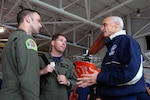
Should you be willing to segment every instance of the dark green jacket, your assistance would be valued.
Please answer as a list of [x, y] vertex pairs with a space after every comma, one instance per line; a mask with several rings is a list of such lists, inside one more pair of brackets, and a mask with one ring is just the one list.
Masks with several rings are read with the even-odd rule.
[[7, 44], [6, 44], [2, 54], [2, 66], [3, 80], [2, 89], [0, 92], [0, 100], [39, 100], [39, 81], [40, 77], [39, 72], [40, 69], [39, 64], [39, 59], [37, 50], [37, 46], [33, 37], [29, 35], [26, 34], [26, 32], [20, 29], [18, 29], [13, 33], [12, 33], [8, 40]]
[[[77, 76], [75, 72], [73, 63], [68, 59], [64, 57], [61, 57], [61, 61], [60, 59], [59, 61], [53, 58], [50, 54], [46, 54], [46, 58], [47, 57], [49, 62], [55, 62], [55, 70], [57, 74], [61, 75], [65, 75], [67, 79], [71, 82], [72, 86], [73, 87], [69, 88], [65, 85], [60, 85], [57, 81], [57, 77], [55, 73], [49, 73], [45, 75], [41, 76], [41, 91], [40, 100], [68, 100], [68, 97], [67, 92], [73, 90], [76, 84], [77, 80]], [[44, 62], [43, 60], [41, 65], [42, 67], [44, 66], [45, 68]]]

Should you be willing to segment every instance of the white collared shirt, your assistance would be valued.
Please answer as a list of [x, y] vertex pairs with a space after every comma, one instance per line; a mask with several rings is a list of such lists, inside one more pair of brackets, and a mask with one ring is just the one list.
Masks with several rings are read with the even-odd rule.
[[125, 35], [126, 33], [126, 31], [124, 30], [120, 30], [122, 31], [117, 32], [114, 34], [113, 34], [109, 37], [111, 40], [117, 36], [121, 35]]

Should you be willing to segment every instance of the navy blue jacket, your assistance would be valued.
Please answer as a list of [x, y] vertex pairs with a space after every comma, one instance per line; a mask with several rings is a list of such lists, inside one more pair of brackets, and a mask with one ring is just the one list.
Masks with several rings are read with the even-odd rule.
[[142, 62], [143, 62], [142, 58], [143, 58], [139, 44], [130, 36], [126, 35], [119, 35], [117, 36], [111, 40], [108, 37], [105, 41], [106, 46], [108, 50], [103, 60], [102, 65], [101, 72], [98, 74], [97, 79], [98, 86], [97, 89], [97, 94], [99, 97], [119, 96], [131, 95], [135, 94], [145, 91], [145, 87], [143, 73], [143, 69]]
[[[137, 100], [150, 100], [150, 96], [147, 91], [146, 89], [146, 91], [142, 93], [137, 96]], [[150, 84], [148, 83], [146, 83], [146, 86], [150, 88]]]

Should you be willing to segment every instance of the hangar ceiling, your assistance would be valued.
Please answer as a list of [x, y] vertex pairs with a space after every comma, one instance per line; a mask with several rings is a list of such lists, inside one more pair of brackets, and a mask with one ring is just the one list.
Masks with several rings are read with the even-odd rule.
[[123, 18], [123, 19], [127, 19], [128, 17], [133, 18], [135, 18], [150, 19], [150, 17], [148, 16], [141, 16], [137, 13], [141, 13], [150, 9], [150, 0], [0, 0], [0, 27], [4, 27], [6, 32], [0, 33], [0, 43], [5, 43], [6, 42], [8, 37], [17, 27], [16, 18], [17, 14], [21, 9], [25, 8], [29, 8], [34, 9], [40, 12], [42, 19], [42, 24], [43, 26], [39, 34], [35, 36], [36, 39], [38, 44], [39, 50], [45, 52], [49, 50], [49, 42], [51, 38], [52, 35], [58, 33], [62, 33], [66, 35], [68, 39], [68, 46], [66, 51], [65, 54], [66, 57], [72, 57], [70, 56], [80, 55], [92, 45], [98, 35], [101, 33], [99, 29], [101, 26], [102, 19], [107, 16], [112, 15], [117, 15]]

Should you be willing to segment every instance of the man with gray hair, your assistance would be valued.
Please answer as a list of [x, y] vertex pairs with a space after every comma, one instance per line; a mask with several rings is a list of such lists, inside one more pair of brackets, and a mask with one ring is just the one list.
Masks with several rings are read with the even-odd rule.
[[83, 87], [90, 86], [94, 84], [97, 84], [97, 97], [102, 99], [103, 100], [137, 100], [137, 95], [145, 91], [145, 84], [143, 72], [143, 68], [142, 64], [143, 62], [143, 58], [140, 46], [137, 41], [130, 36], [125, 34], [127, 33], [123, 29], [123, 19], [117, 16], [109, 16], [111, 17], [106, 17], [103, 21], [102, 25], [101, 30], [103, 33], [105, 38], [105, 44], [107, 48], [107, 51], [102, 63], [101, 71], [99, 74], [97, 71], [90, 69], [94, 73], [92, 74], [82, 74], [83, 78], [78, 78], [79, 82], [77, 82], [78, 87]]

